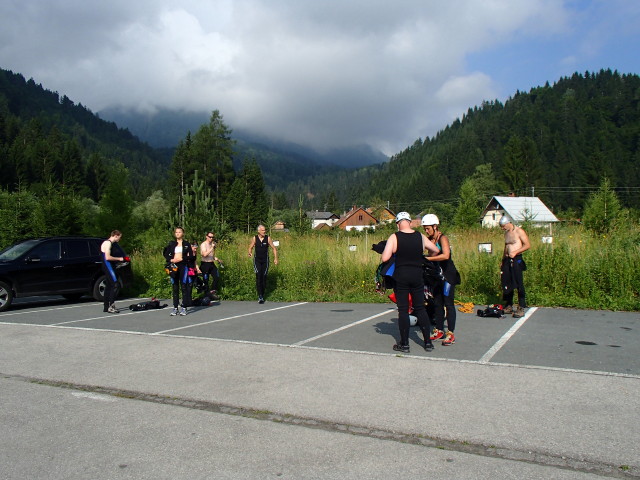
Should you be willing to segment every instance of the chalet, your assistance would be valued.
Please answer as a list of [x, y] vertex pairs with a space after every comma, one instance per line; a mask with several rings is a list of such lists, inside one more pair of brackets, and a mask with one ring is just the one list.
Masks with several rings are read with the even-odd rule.
[[318, 229], [324, 225], [331, 227], [338, 222], [339, 218], [337, 215], [331, 212], [322, 212], [315, 210], [317, 211], [312, 211], [306, 212], [306, 216], [312, 220], [312, 229]]
[[499, 225], [500, 218], [505, 215], [511, 218], [515, 224], [521, 224], [526, 221], [536, 226], [543, 227], [548, 227], [559, 220], [538, 197], [494, 196], [484, 210], [481, 217], [481, 223], [483, 227], [495, 227]]
[[284, 222], [282, 221], [278, 221], [274, 223], [275, 224], [271, 227], [271, 231], [276, 232], [284, 232], [288, 231]]
[[379, 223], [376, 218], [375, 218], [363, 208], [354, 206], [354, 207], [337, 221], [334, 225], [344, 230], [350, 231], [351, 230], [356, 230], [361, 231], [368, 228], [375, 229], [375, 226]]
[[370, 207], [366, 209], [366, 212], [373, 216], [377, 218], [379, 224], [386, 223], [391, 223], [395, 222], [396, 215], [392, 211], [385, 207], [380, 208], [376, 209]]

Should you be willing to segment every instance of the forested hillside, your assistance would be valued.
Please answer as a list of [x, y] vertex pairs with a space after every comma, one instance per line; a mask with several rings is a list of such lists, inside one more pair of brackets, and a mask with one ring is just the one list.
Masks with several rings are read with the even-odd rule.
[[163, 183], [169, 160], [147, 145], [141, 142], [127, 130], [120, 129], [113, 123], [102, 120], [81, 104], [76, 104], [66, 96], [45, 89], [32, 79], [26, 81], [22, 75], [0, 69], [0, 168], [3, 173], [0, 179], [0, 187], [14, 192], [21, 185], [37, 189], [56, 182], [76, 190], [81, 190], [95, 200], [99, 200], [101, 190], [105, 187], [109, 171], [117, 170], [117, 164], [121, 164], [129, 170], [135, 198], [144, 198]]
[[[393, 157], [390, 162], [379, 168], [370, 168], [346, 190], [353, 196], [355, 191], [363, 203], [375, 201], [390, 202], [392, 208], [417, 212], [429, 208], [442, 209], [475, 195], [481, 204], [493, 195], [514, 192], [519, 195], [538, 195], [556, 211], [573, 211], [579, 213], [589, 194], [599, 187], [603, 178], [607, 177], [623, 204], [637, 209], [640, 205], [640, 77], [634, 74], [624, 75], [608, 70], [597, 73], [575, 74], [550, 85], [532, 88], [529, 93], [518, 92], [503, 104], [497, 101], [487, 102], [478, 107], [470, 108], [466, 114], [432, 138], [417, 139], [413, 145]], [[467, 179], [467, 189], [461, 190]]]

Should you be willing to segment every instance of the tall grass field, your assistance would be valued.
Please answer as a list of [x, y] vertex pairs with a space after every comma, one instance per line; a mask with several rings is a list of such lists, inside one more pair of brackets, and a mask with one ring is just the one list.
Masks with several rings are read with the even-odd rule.
[[[640, 311], [640, 228], [598, 236], [576, 226], [553, 227], [552, 233], [547, 229], [527, 228], [532, 248], [523, 254], [527, 267], [524, 277], [529, 306], [553, 306], [594, 309]], [[272, 239], [278, 242], [279, 265], [270, 264], [267, 284], [267, 299], [271, 301], [299, 301], [380, 303], [390, 301], [375, 291], [375, 272], [381, 257], [371, 249], [371, 245], [387, 238], [392, 230], [362, 233], [339, 231], [301, 235], [290, 233], [272, 233]], [[452, 257], [462, 277], [462, 284], [456, 288], [456, 300], [478, 304], [501, 303], [500, 267], [504, 245], [503, 232], [499, 229], [480, 229], [457, 231], [443, 229], [443, 233], [449, 236], [452, 247]], [[249, 235], [235, 234], [227, 240], [219, 243], [216, 254], [224, 263], [225, 268], [220, 271], [220, 294], [223, 300], [257, 300], [252, 260], [248, 255]], [[171, 296], [170, 281], [163, 268], [165, 263], [159, 248], [141, 248], [132, 252], [132, 263], [136, 280], [127, 293], [132, 295], [166, 298]], [[479, 250], [479, 244], [491, 244], [492, 254]]]

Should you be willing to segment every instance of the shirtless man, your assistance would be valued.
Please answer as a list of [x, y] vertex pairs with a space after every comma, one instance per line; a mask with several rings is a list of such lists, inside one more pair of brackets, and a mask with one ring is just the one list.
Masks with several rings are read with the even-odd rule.
[[[521, 228], [514, 225], [509, 217], [503, 216], [498, 223], [505, 233], [505, 245], [501, 270], [501, 280], [505, 305], [504, 314], [513, 314], [513, 318], [520, 318], [524, 316], [524, 309], [527, 308], [525, 297], [525, 289], [523, 281], [523, 271], [527, 269], [521, 254], [530, 248], [530, 243], [526, 232]], [[518, 305], [517, 309], [513, 309], [513, 302], [514, 290], [518, 290]]]

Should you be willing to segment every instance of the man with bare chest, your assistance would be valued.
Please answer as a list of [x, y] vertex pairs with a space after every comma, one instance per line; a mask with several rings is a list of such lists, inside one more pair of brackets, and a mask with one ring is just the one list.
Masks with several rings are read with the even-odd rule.
[[[514, 225], [509, 217], [503, 216], [500, 220], [499, 224], [505, 233], [505, 245], [501, 270], [501, 279], [503, 294], [503, 298], [505, 305], [504, 314], [512, 313], [514, 318], [519, 318], [524, 316], [524, 309], [527, 308], [523, 278], [523, 271], [526, 270], [526, 265], [522, 257], [522, 253], [530, 248], [530, 243], [526, 232], [521, 228]], [[513, 302], [514, 290], [518, 290], [518, 307], [514, 309]]]

